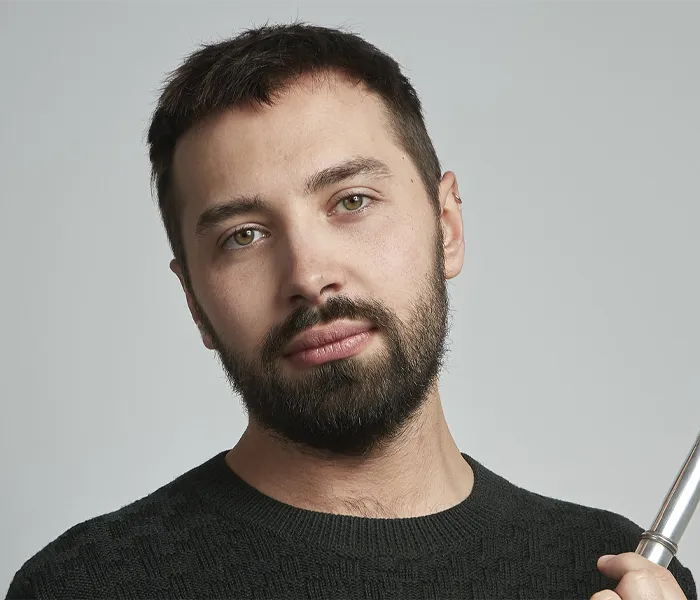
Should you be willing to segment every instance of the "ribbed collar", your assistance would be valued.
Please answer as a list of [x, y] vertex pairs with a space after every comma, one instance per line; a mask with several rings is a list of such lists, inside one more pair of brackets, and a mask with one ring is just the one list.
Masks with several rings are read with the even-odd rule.
[[474, 484], [470, 495], [462, 502], [446, 510], [426, 516], [405, 518], [368, 518], [333, 514], [301, 509], [279, 501], [262, 493], [247, 483], [229, 468], [225, 460], [226, 451], [222, 451], [204, 463], [179, 478], [193, 485], [199, 497], [226, 519], [273, 531], [295, 543], [302, 542], [348, 554], [380, 555], [400, 552], [404, 555], [440, 551], [479, 540], [503, 519], [503, 514], [510, 514], [514, 491], [519, 489], [486, 468], [468, 455], [461, 454], [473, 469]]

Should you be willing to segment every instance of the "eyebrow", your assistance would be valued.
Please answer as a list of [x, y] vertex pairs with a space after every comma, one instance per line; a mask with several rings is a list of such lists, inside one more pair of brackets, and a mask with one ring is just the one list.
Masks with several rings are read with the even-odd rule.
[[[304, 187], [304, 195], [308, 196], [318, 192], [326, 187], [346, 180], [359, 175], [366, 175], [374, 179], [382, 179], [391, 177], [393, 173], [386, 163], [373, 157], [355, 157], [323, 169], [307, 178]], [[219, 224], [228, 219], [255, 211], [260, 212], [270, 207], [260, 195], [256, 194], [252, 196], [235, 196], [223, 203], [211, 207], [202, 212], [197, 220], [195, 228], [195, 237], [200, 238], [206, 235]]]

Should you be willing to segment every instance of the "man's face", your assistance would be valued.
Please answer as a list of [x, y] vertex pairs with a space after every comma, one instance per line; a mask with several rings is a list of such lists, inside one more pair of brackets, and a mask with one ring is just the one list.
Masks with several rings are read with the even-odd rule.
[[[448, 316], [442, 229], [412, 161], [391, 138], [382, 105], [374, 95], [339, 78], [324, 84], [307, 79], [283, 92], [272, 107], [231, 109], [190, 130], [179, 140], [174, 157], [175, 190], [183, 202], [182, 225], [193, 289], [185, 289], [192, 315], [202, 328], [204, 343], [217, 352], [233, 388], [239, 392], [252, 419], [275, 436], [311, 449], [358, 456], [399, 435], [419, 409], [436, 380], [443, 358]], [[316, 332], [327, 334], [333, 326], [355, 326], [354, 330], [330, 332], [341, 339], [318, 347], [329, 338], [307, 336]], [[300, 340], [316, 346], [289, 354]], [[170, 265], [183, 281], [178, 265]], [[229, 202], [234, 209], [222, 209]]]

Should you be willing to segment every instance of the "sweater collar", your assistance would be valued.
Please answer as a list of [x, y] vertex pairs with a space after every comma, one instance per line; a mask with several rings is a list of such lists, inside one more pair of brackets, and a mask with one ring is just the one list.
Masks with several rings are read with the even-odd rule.
[[296, 544], [303, 542], [337, 551], [378, 555], [395, 553], [398, 549], [404, 554], [418, 554], [463, 545], [473, 539], [479, 539], [500, 520], [515, 486], [487, 469], [472, 457], [462, 454], [474, 472], [474, 483], [470, 495], [455, 506], [427, 516], [400, 518], [368, 518], [319, 512], [295, 507], [265, 495], [247, 483], [231, 470], [225, 461], [226, 449], [182, 477], [189, 478], [201, 500], [225, 519], [238, 525], [262, 529]]

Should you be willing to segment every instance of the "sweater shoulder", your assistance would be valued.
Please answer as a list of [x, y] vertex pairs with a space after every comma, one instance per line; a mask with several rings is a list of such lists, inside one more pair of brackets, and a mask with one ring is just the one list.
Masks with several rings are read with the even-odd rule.
[[[7, 598], [39, 598], [38, 590], [57, 590], [69, 582], [81, 582], [82, 590], [89, 591], [93, 586], [105, 586], [111, 579], [110, 574], [123, 571], [132, 567], [143, 570], [151, 550], [150, 541], [157, 540], [164, 546], [175, 541], [174, 530], [180, 538], [197, 520], [196, 513], [203, 511], [190, 484], [190, 471], [180, 476], [143, 497], [112, 511], [87, 519], [72, 526], [29, 558], [16, 573], [9, 587]], [[106, 590], [102, 587], [99, 591], [104, 594]]]
[[[570, 546], [571, 555], [588, 555], [594, 563], [598, 557], [607, 554], [617, 554], [635, 551], [644, 530], [640, 525], [622, 514], [612, 511], [539, 494], [514, 486], [511, 498], [515, 514], [519, 514], [527, 523], [522, 525], [536, 531], [551, 532], [545, 535], [551, 540], [557, 539]], [[683, 590], [688, 600], [698, 600], [696, 584], [692, 572], [675, 557], [667, 567], [674, 576]], [[593, 563], [591, 571], [597, 571]]]
[[619, 513], [605, 509], [582, 504], [567, 500], [539, 494], [516, 486], [516, 501], [523, 503], [529, 516], [540, 520], [571, 527], [582, 527], [617, 531], [636, 538], [643, 532], [643, 528], [627, 517]]
[[541, 526], [545, 530], [555, 528], [561, 530], [582, 528], [621, 533], [629, 537], [636, 537], [643, 532], [641, 527], [627, 517], [615, 512], [541, 494], [522, 487], [499, 475], [473, 459], [468, 458], [484, 490], [482, 503], [495, 507], [495, 516], [504, 522], [511, 522], [515, 525], [519, 524], [531, 529], [535, 526]]

